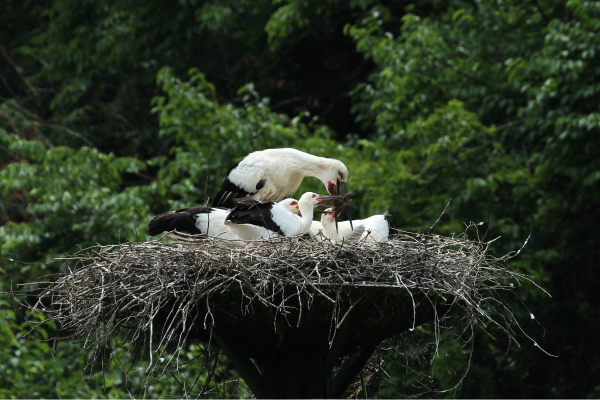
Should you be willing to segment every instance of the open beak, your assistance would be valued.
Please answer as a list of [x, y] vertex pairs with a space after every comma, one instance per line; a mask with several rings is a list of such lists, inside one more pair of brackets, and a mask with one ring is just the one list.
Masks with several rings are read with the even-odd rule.
[[[340, 200], [335, 202], [335, 208], [337, 209], [343, 199], [345, 202], [345, 206], [339, 210], [347, 209], [348, 219], [350, 223], [351, 230], [353, 230], [352, 220], [349, 207], [348, 208], [349, 203], [348, 196], [348, 191], [346, 182], [338, 180], [339, 184], [334, 186], [337, 194], [339, 195], [341, 190], [343, 196]], [[339, 213], [336, 212], [335, 217], [336, 232], [338, 232], [338, 218]]]
[[[324, 214], [329, 212], [334, 209], [334, 208], [327, 204], [317, 204], [313, 209], [314, 213], [320, 214]], [[331, 210], [328, 209], [331, 208]]]
[[[339, 210], [340, 214], [344, 209], [345, 208], [347, 212], [348, 219], [350, 223], [351, 229], [353, 230], [352, 218], [351, 217], [349, 205], [351, 201], [352, 200], [348, 200], [348, 192], [347, 185], [345, 181], [340, 182], [340, 184], [342, 190], [343, 200], [345, 201], [345, 205]], [[337, 224], [337, 218], [336, 220], [336, 226]]]
[[344, 197], [340, 195], [318, 195], [317, 200], [318, 200], [316, 206], [321, 205], [324, 203], [333, 201], [337, 202], [341, 200]]

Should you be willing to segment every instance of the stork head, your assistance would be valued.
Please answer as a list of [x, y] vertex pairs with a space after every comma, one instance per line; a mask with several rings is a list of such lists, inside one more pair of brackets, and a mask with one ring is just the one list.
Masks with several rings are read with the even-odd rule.
[[279, 204], [283, 206], [289, 211], [295, 214], [299, 213], [300, 212], [299, 203], [298, 201], [292, 198], [288, 198], [279, 202]]
[[316, 194], [312, 192], [305, 192], [300, 198], [299, 202], [299, 206], [302, 213], [302, 209], [306, 210], [310, 208], [310, 209], [314, 209], [314, 207], [331, 201], [340, 201], [343, 197], [339, 195], [322, 195]]
[[345, 165], [341, 161], [332, 159], [324, 159], [327, 160], [327, 164], [323, 166], [323, 172], [321, 178], [327, 189], [330, 195], [346, 194], [344, 193], [340, 193], [340, 189], [343, 184], [345, 188], [348, 176], [348, 171]]
[[323, 226], [325, 226], [333, 222], [335, 218], [335, 207], [330, 207], [326, 209], [322, 212], [321, 218], [321, 222]]
[[322, 213], [321, 218], [321, 223], [324, 225], [334, 222], [337, 218], [347, 207], [351, 202], [353, 200], [350, 200], [344, 205], [340, 208], [335, 207], [331, 207], [327, 208], [320, 213]]
[[[342, 200], [336, 201], [336, 209], [341, 210], [347, 208], [348, 219], [351, 227], [353, 229], [351, 216], [349, 207], [347, 207], [349, 204], [347, 184], [346, 184], [348, 176], [348, 171], [345, 165], [339, 160], [328, 159], [329, 161], [328, 168], [326, 168], [326, 179], [322, 179], [326, 186], [328, 191], [332, 195], [342, 195], [342, 198], [345, 202], [345, 207], [339, 208], [341, 201]], [[336, 226], [336, 232], [337, 230], [337, 217], [339, 214], [334, 215]]]

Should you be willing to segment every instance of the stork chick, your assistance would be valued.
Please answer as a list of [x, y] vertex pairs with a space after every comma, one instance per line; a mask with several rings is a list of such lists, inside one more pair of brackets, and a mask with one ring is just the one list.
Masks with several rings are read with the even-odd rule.
[[[204, 234], [229, 240], [239, 240], [240, 238], [228, 227], [224, 225], [225, 220], [231, 211], [231, 209], [216, 207], [191, 207], [175, 211], [171, 211], [158, 215], [151, 220], [148, 226], [148, 235], [154, 236], [164, 232], [176, 231], [173, 234], [182, 233], [190, 235]], [[287, 198], [278, 203], [279, 206], [291, 212], [295, 213], [299, 212], [299, 208], [298, 201], [292, 198]]]
[[332, 207], [325, 210], [321, 217], [322, 234], [328, 238], [334, 240], [339, 240], [356, 239], [361, 240], [366, 239], [367, 241], [378, 242], [386, 241], [392, 233], [393, 226], [391, 222], [390, 216], [388, 211], [381, 214], [371, 216], [365, 219], [354, 221], [354, 229], [351, 228], [349, 221], [344, 221], [338, 222], [337, 231], [335, 224], [335, 216], [343, 211], [343, 207], [336, 212], [336, 208]]
[[311, 226], [315, 206], [331, 201], [340, 201], [343, 196], [325, 196], [307, 192], [302, 195], [298, 202], [301, 216], [296, 215], [278, 203], [247, 200], [240, 201], [227, 217], [224, 224], [232, 229], [241, 239], [248, 240], [281, 236], [293, 236], [307, 233]]

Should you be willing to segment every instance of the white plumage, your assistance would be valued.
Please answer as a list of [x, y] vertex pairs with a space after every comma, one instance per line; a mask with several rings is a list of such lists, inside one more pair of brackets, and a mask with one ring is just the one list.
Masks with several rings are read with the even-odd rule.
[[321, 220], [322, 234], [331, 240], [364, 239], [368, 241], [380, 242], [387, 240], [391, 233], [392, 225], [387, 211], [383, 214], [374, 215], [365, 219], [353, 221], [353, 230], [348, 220], [344, 221], [338, 222], [338, 228], [336, 232], [335, 219], [335, 213], [334, 208], [329, 208], [321, 215]]
[[252, 199], [262, 201], [279, 201], [292, 194], [296, 191], [305, 176], [315, 177], [322, 181], [330, 194], [337, 194], [342, 188], [343, 195], [347, 193], [346, 183], [348, 176], [348, 171], [345, 165], [339, 160], [319, 157], [291, 148], [260, 150], [249, 154], [242, 160], [231, 167], [226, 178], [214, 199], [212, 206], [232, 206], [237, 202], [244, 199]]
[[195, 221], [195, 226], [204, 234], [229, 240], [236, 240], [240, 238], [223, 224], [230, 211], [229, 209], [225, 209], [213, 208], [211, 213], [200, 213], [194, 215]]
[[311, 226], [308, 233], [313, 237], [320, 241], [328, 239], [326, 235], [325, 230], [321, 222], [319, 221], [312, 221]]
[[[196, 214], [196, 227], [203, 233], [207, 233], [208, 235], [230, 240], [249, 240], [237, 234], [237, 230], [234, 231], [230, 225], [226, 225], [225, 221], [231, 211], [232, 210], [213, 208], [214, 212], [209, 214]], [[299, 208], [298, 201], [292, 198], [288, 198], [274, 204], [278, 209], [293, 213], [299, 212]]]
[[[172, 211], [161, 214], [153, 218], [148, 227], [148, 233], [152, 236], [165, 232], [175, 231], [175, 236], [179, 233], [192, 234], [204, 234], [229, 240], [238, 240], [240, 239], [229, 227], [224, 224], [225, 220], [231, 211], [231, 209], [211, 207], [192, 207], [176, 211]], [[285, 210], [295, 213], [299, 212], [299, 206], [297, 200], [291, 198], [285, 199], [278, 203], [278, 206]]]
[[302, 195], [298, 203], [301, 216], [296, 215], [287, 208], [282, 206], [278, 203], [266, 202], [253, 203], [255, 202], [242, 201], [232, 210], [224, 224], [228, 227], [239, 237], [244, 240], [251, 240], [259, 238], [265, 238], [281, 236], [293, 236], [303, 234], [309, 231], [314, 213], [314, 206], [330, 201], [340, 200], [343, 196], [323, 196], [311, 192], [307, 192]]

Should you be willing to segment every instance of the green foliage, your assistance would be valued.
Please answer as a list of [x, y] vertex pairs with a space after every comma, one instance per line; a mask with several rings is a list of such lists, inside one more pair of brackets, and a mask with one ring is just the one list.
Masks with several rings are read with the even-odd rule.
[[[202, 369], [209, 367], [200, 356], [203, 349], [200, 345], [191, 345], [182, 350], [182, 359], [188, 364], [185, 370], [175, 371], [176, 381], [171, 375], [145, 376], [143, 365], [130, 363], [127, 350], [130, 343], [119, 343], [115, 341], [109, 345], [115, 347], [108, 358], [101, 360], [106, 364], [104, 372], [99, 365], [90, 366], [87, 353], [81, 349], [82, 343], [52, 339], [56, 328], [53, 322], [40, 323], [44, 321], [44, 315], [27, 313], [28, 322], [20, 322], [16, 312], [12, 309], [14, 305], [2, 300], [0, 304], [0, 344], [3, 350], [0, 354], [0, 398], [95, 398], [99, 397], [114, 398], [128, 398], [130, 394], [139, 392], [146, 379], [150, 379], [151, 383], [145, 391], [145, 396], [151, 398], [163, 398], [173, 393], [184, 392], [181, 382], [186, 382], [188, 389], [193, 395], [199, 393], [205, 385], [215, 393], [232, 393], [237, 386], [248, 394], [248, 389], [243, 382], [238, 382], [236, 374], [224, 368], [220, 378], [228, 381], [217, 388], [214, 382], [207, 384], [204, 376], [195, 381]], [[219, 364], [225, 364], [227, 359], [220, 355]], [[194, 388], [189, 388], [196, 381]], [[125, 376], [127, 369], [129, 374]]]
[[313, 35], [317, 32], [322, 32], [329, 33], [335, 25], [332, 26], [332, 22], [340, 11], [349, 12], [362, 12], [374, 2], [370, 0], [353, 0], [349, 1], [331, 0], [324, 1], [304, 0], [277, 0], [273, 2], [280, 7], [271, 15], [264, 28], [268, 36], [269, 45], [272, 50], [279, 50], [285, 45], [298, 41], [304, 37]]
[[97, 242], [115, 243], [119, 240], [135, 240], [146, 228], [136, 219], [149, 214], [147, 205], [143, 200], [149, 190], [145, 187], [122, 187], [121, 174], [142, 172], [146, 165], [130, 157], [117, 158], [86, 147], [75, 150], [66, 146], [48, 147], [37, 141], [26, 140], [0, 130], [0, 141], [19, 161], [8, 164], [0, 173], [0, 191], [2, 198], [8, 200], [3, 206], [13, 212], [22, 213], [22, 221], [9, 221], [0, 228], [0, 244], [5, 255], [22, 261], [50, 262], [55, 255], [76, 251], [76, 246], [87, 246]]
[[[305, 128], [302, 124], [294, 123], [286, 116], [274, 114], [268, 109], [268, 99], [259, 99], [252, 85], [245, 86], [238, 92], [244, 98], [241, 107], [236, 107], [231, 104], [221, 105], [217, 101], [214, 86], [207, 82], [202, 74], [194, 69], [190, 71], [190, 82], [184, 82], [174, 77], [169, 69], [162, 69], [158, 75], [158, 82], [166, 96], [155, 97], [153, 111], [158, 114], [161, 127], [160, 134], [161, 139], [171, 141], [170, 157], [174, 158], [159, 171], [158, 178], [161, 183], [161, 196], [181, 196], [185, 203], [203, 201], [199, 195], [204, 187], [210, 189], [205, 195], [216, 192], [233, 161], [241, 159], [249, 152], [272, 147], [294, 147]], [[219, 151], [215, 152], [217, 145]]]
[[[0, 344], [3, 350], [0, 354], [0, 398], [20, 398], [29, 397], [36, 398], [47, 397], [54, 398], [93, 397], [101, 395], [102, 391], [94, 387], [101, 385], [101, 376], [97, 374], [89, 382], [84, 369], [86, 356], [75, 343], [63, 342], [57, 343], [48, 339], [50, 334], [47, 330], [55, 329], [54, 323], [47, 323], [45, 327], [39, 326], [30, 332], [31, 325], [18, 322], [16, 313], [10, 308], [8, 302], [2, 301], [0, 305]], [[27, 314], [34, 323], [43, 321], [44, 317], [38, 314]], [[108, 389], [106, 393], [112, 397], [120, 397], [126, 394], [121, 391], [115, 391]], [[62, 359], [63, 363], [56, 363], [56, 359]], [[53, 343], [57, 347], [52, 349]]]
[[[599, 23], [596, 3], [571, 2], [567, 4], [504, 2], [485, 2], [467, 3], [425, 16], [410, 14], [403, 17], [400, 33], [396, 37], [383, 29], [383, 13], [373, 14], [349, 29], [361, 49], [377, 63], [378, 68], [368, 81], [356, 87], [354, 111], [362, 123], [376, 126], [375, 135], [397, 149], [420, 149], [420, 155], [428, 155], [435, 170], [424, 170], [420, 177], [431, 183], [418, 198], [429, 200], [440, 194], [454, 194], [450, 217], [459, 220], [489, 219], [492, 237], [502, 234], [502, 241], [494, 243], [502, 253], [509, 251], [531, 231], [533, 239], [521, 260], [513, 265], [529, 272], [555, 296], [553, 301], [539, 298], [528, 290], [522, 294], [522, 300], [540, 302], [535, 305], [555, 327], [562, 324], [588, 324], [584, 315], [569, 323], [566, 318], [555, 319], [568, 307], [577, 308], [581, 299], [575, 300], [566, 288], [567, 281], [581, 292], [591, 293], [590, 281], [570, 272], [574, 269], [593, 275], [593, 262], [581, 254], [598, 254], [592, 238], [599, 215], [591, 211], [600, 205], [597, 188], [598, 144], [597, 42]], [[553, 363], [534, 364], [530, 349], [526, 349], [515, 362], [516, 370], [506, 371], [489, 362], [481, 352], [475, 354], [476, 374], [494, 370], [496, 381], [505, 383], [502, 396], [522, 396], [528, 371], [553, 368]], [[479, 128], [471, 153], [454, 154], [452, 139], [432, 146], [428, 140], [432, 132], [443, 135], [446, 128], [452, 132], [464, 131], [456, 121]], [[577, 378], [586, 374], [584, 364], [567, 356], [569, 351], [555, 338], [548, 341], [552, 352], [557, 353], [575, 370], [569, 384], [535, 396], [548, 396], [569, 387], [584, 397], [593, 387]], [[453, 99], [460, 100], [473, 114], [471, 118], [438, 118]], [[486, 397], [502, 390], [496, 386], [478, 392], [464, 384], [465, 396]], [[577, 343], [590, 343], [587, 334], [570, 336]], [[572, 230], [565, 221], [587, 219]]]

